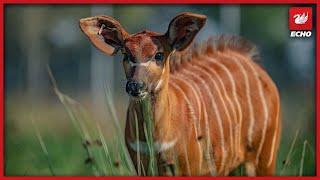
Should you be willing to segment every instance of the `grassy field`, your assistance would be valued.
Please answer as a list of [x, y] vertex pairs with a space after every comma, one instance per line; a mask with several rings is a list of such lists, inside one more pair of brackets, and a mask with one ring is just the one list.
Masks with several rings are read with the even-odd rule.
[[[18, 176], [24, 175], [28, 176], [35, 175], [77, 175], [88, 176], [95, 175], [99, 176], [112, 175], [135, 175], [131, 161], [128, 155], [124, 144], [123, 131], [123, 123], [117, 118], [118, 114], [113, 106], [114, 102], [106, 89], [106, 110], [110, 114], [105, 121], [100, 121], [94, 120], [94, 116], [84, 107], [78, 102], [63, 94], [55, 87], [55, 92], [59, 100], [44, 104], [27, 106], [26, 99], [14, 97], [6, 97], [5, 151], [5, 174], [9, 176], [13, 175]], [[294, 96], [293, 91], [282, 96], [282, 101], [287, 105], [283, 109], [283, 115], [284, 119], [281, 143], [278, 155], [277, 168], [277, 175], [302, 176], [311, 176], [315, 175], [315, 145], [314, 114], [313, 107], [307, 107], [305, 112], [299, 112], [299, 116], [292, 116], [292, 112], [297, 112], [303, 104], [297, 105], [291, 102]], [[231, 174], [235, 176], [244, 175], [244, 168], [240, 167]]]

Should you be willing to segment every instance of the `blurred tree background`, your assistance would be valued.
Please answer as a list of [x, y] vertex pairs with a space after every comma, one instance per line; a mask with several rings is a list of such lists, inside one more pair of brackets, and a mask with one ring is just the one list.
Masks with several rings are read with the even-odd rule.
[[[165, 32], [170, 21], [178, 12], [187, 11], [204, 14], [208, 16], [207, 24], [195, 41], [199, 42], [213, 35], [228, 34], [235, 34], [243, 36], [255, 43], [258, 47], [262, 56], [261, 64], [274, 80], [280, 91], [282, 106], [282, 136], [277, 165], [277, 175], [315, 175], [315, 35], [309, 38], [290, 38], [288, 27], [288, 5], [279, 5], [275, 6], [267, 5], [243, 5], [239, 6], [231, 5], [101, 5], [94, 6], [85, 5], [5, 5], [5, 171], [6, 175], [52, 175], [52, 171], [57, 175], [93, 175], [86, 163], [86, 153], [65, 109], [52, 89], [47, 71], [47, 64], [51, 67], [54, 76], [61, 91], [79, 102], [87, 112], [92, 123], [99, 122], [104, 136], [111, 146], [114, 138], [120, 138], [115, 136], [115, 128], [110, 125], [111, 112], [106, 110], [105, 93], [106, 86], [115, 101], [114, 106], [121, 128], [124, 128], [126, 109], [129, 100], [124, 90], [125, 79], [120, 56], [108, 57], [93, 47], [78, 26], [78, 19], [94, 15], [101, 14], [113, 16], [131, 33], [146, 29], [159, 32]], [[45, 144], [48, 155], [44, 154], [35, 129], [39, 131]], [[36, 123], [36, 128], [32, 127], [32, 122]]]

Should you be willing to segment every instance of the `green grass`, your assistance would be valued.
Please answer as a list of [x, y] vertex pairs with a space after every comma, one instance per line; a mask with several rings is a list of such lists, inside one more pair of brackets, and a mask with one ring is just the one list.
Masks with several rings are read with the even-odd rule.
[[[120, 175], [135, 175], [135, 171], [125, 146], [123, 133], [121, 132], [119, 123], [115, 113], [114, 108], [110, 102], [114, 102], [113, 101], [107, 89], [106, 92], [107, 108], [111, 111], [113, 115], [112, 120], [113, 124], [116, 128], [116, 137], [119, 138], [113, 141], [118, 141], [114, 144], [119, 153], [116, 155], [110, 155], [116, 152], [111, 153], [109, 149], [108, 145], [101, 130], [100, 124], [97, 121], [95, 127], [88, 117], [87, 113], [81, 105], [81, 104], [64, 94], [59, 90], [56, 82], [49, 67], [48, 66], [48, 71], [55, 93], [59, 98], [60, 102], [62, 103], [70, 118], [73, 124], [77, 129], [83, 143], [84, 148], [86, 152], [86, 158], [85, 163], [89, 165], [92, 170], [92, 174], [97, 176]], [[116, 156], [119, 159], [115, 159]]]
[[[124, 142], [124, 133], [121, 127], [114, 105], [114, 101], [109, 90], [105, 86], [106, 111], [110, 113], [109, 121], [102, 122], [93, 120], [87, 111], [81, 104], [60, 91], [50, 71], [49, 71], [54, 91], [60, 102], [59, 107], [62, 107], [59, 112], [63, 110], [66, 116], [58, 115], [54, 109], [40, 115], [41, 108], [32, 108], [31, 112], [27, 111], [16, 116], [12, 116], [16, 111], [19, 112], [19, 105], [6, 104], [6, 119], [5, 164], [5, 175], [53, 175], [57, 176], [62, 175], [102, 176], [127, 175], [141, 175], [145, 174], [153, 176], [157, 174], [157, 170], [155, 158], [150, 159], [149, 166], [135, 171]], [[311, 176], [315, 175], [315, 168], [314, 133], [310, 133], [299, 124], [290, 129], [284, 128], [277, 161], [277, 175], [304, 176]], [[146, 116], [144, 127], [147, 142], [150, 154], [154, 154], [152, 134], [153, 121], [150, 115], [150, 107], [149, 100], [147, 99], [140, 102]], [[243, 167], [239, 167], [230, 175], [237, 176], [245, 175]], [[301, 119], [312, 119], [314, 116], [304, 112]]]

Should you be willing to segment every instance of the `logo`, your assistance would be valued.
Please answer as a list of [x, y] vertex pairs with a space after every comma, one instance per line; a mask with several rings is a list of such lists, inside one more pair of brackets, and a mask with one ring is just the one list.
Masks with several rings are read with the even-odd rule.
[[291, 7], [289, 10], [289, 23], [290, 37], [310, 37], [312, 34], [311, 29], [312, 31], [312, 8], [310, 7]]
[[295, 24], [306, 24], [306, 23], [308, 19], [308, 12], [306, 16], [304, 12], [303, 14], [296, 14], [293, 16], [295, 19]]

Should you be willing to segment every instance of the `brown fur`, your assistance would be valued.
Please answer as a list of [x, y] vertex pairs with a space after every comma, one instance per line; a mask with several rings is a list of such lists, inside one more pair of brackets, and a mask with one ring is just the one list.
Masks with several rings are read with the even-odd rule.
[[[206, 16], [186, 12], [180, 14], [171, 21], [167, 32], [162, 35], [154, 32], [144, 31], [130, 35], [113, 18], [105, 16], [88, 18], [80, 20], [80, 27], [93, 43], [102, 51], [109, 55], [113, 55], [119, 49], [125, 56], [123, 63], [127, 79], [136, 82], [144, 82], [147, 86], [147, 91], [151, 97], [151, 102], [154, 124], [153, 140], [163, 144], [177, 140], [175, 144], [162, 151], [157, 153], [157, 162], [160, 175], [168, 175], [168, 167], [175, 166], [174, 170], [176, 175], [216, 175], [225, 176], [241, 164], [245, 164], [247, 171], [247, 175], [274, 175], [275, 171], [276, 154], [278, 149], [281, 129], [280, 112], [280, 100], [277, 87], [267, 73], [256, 63], [259, 59], [256, 47], [245, 39], [233, 36], [224, 36], [213, 38], [200, 45], [195, 45], [185, 50], [205, 23]], [[128, 108], [125, 135], [125, 139], [132, 159], [138, 172], [143, 169], [147, 172], [149, 156], [130, 148], [130, 143], [138, 140], [145, 141], [143, 128], [144, 118], [142, 114], [143, 109], [139, 103], [139, 99], [132, 97]], [[161, 52], [166, 59], [159, 62], [155, 60], [155, 54]], [[139, 136], [135, 135], [136, 121], [138, 124]]]
[[[208, 153], [212, 155], [212, 160], [216, 165], [217, 171], [215, 175], [227, 175], [235, 168], [241, 164], [248, 164], [248, 175], [274, 175], [276, 154], [274, 156], [271, 165], [267, 166], [270, 155], [270, 148], [272, 144], [273, 135], [276, 134], [277, 138], [274, 151], [276, 152], [279, 143], [280, 131], [280, 120], [276, 117], [279, 112], [279, 95], [276, 87], [265, 71], [253, 61], [257, 59], [256, 48], [253, 46], [247, 46], [240, 48], [235, 45], [244, 43], [243, 39], [239, 38], [237, 43], [235, 38], [231, 38], [226, 42], [221, 41], [224, 37], [219, 39], [218, 44], [211, 44], [211, 40], [202, 47], [195, 46], [181, 53], [177, 53], [170, 61], [167, 65], [171, 72], [166, 74], [169, 78], [168, 87], [162, 89], [153, 99], [154, 118], [156, 125], [155, 140], [163, 141], [167, 141], [175, 137], [179, 137], [179, 143], [172, 149], [163, 153], [165, 157], [169, 157], [169, 159], [178, 158], [180, 175], [210, 175], [209, 167], [204, 161], [204, 154]], [[259, 81], [261, 82], [266, 99], [266, 103], [268, 107], [268, 112], [269, 122], [267, 126], [266, 139], [257, 164], [255, 160], [262, 136], [263, 126], [263, 116], [261, 100], [258, 95], [257, 82], [254, 77], [253, 72], [245, 63], [245, 60], [253, 66], [259, 75]], [[244, 87], [245, 80], [238, 67], [230, 58], [233, 58], [243, 65], [248, 74], [249, 84], [254, 112], [255, 122], [252, 146], [249, 146], [247, 139], [249, 113], [247, 100]], [[226, 95], [232, 96], [231, 84], [226, 74], [220, 66], [207, 60], [209, 58], [215, 58], [218, 64], [224, 65], [232, 74], [235, 79], [237, 95], [239, 98], [241, 109], [235, 108], [235, 103], [233, 98], [230, 102], [226, 101]], [[219, 113], [221, 117], [227, 153], [227, 157], [222, 168], [222, 153], [220, 148], [219, 133], [219, 127], [214, 113]], [[218, 109], [214, 110], [211, 101], [208, 97], [208, 93], [203, 86], [199, 82], [198, 78], [192, 77], [185, 73], [186, 70], [191, 71], [208, 83], [212, 90], [213, 97], [218, 105]], [[220, 76], [226, 91], [221, 88], [221, 84], [215, 75], [211, 75], [222, 95], [222, 100], [217, 91], [202, 72], [193, 67], [200, 67], [208, 73], [211, 68]], [[234, 132], [241, 116], [242, 116], [242, 122], [240, 147], [232, 146], [230, 136], [230, 131]], [[194, 87], [199, 87], [200, 91], [201, 109], [197, 109], [197, 101], [194, 94], [190, 89], [183, 81], [176, 79], [176, 76], [182, 78]], [[205, 105], [209, 117], [210, 137], [205, 136], [205, 126], [203, 108]], [[195, 111], [190, 112], [180, 90], [173, 87], [173, 84], [180, 87], [186, 94], [190, 101], [191, 105]], [[192, 114], [199, 116], [200, 130], [197, 136], [194, 131], [195, 124], [191, 119]], [[207, 139], [211, 139], [211, 150], [208, 152], [200, 152], [196, 143], [200, 142], [202, 151], [205, 151], [206, 143]], [[187, 146], [189, 165], [184, 154], [185, 144]], [[232, 130], [228, 125], [228, 112], [232, 122]], [[127, 121], [127, 127], [131, 126], [130, 117]], [[226, 104], [225, 108], [222, 106], [223, 100]], [[202, 161], [201, 169], [197, 165]], [[136, 152], [132, 152], [133, 159]], [[221, 167], [222, 171], [218, 171]], [[156, 113], [161, 110], [161, 113]]]

